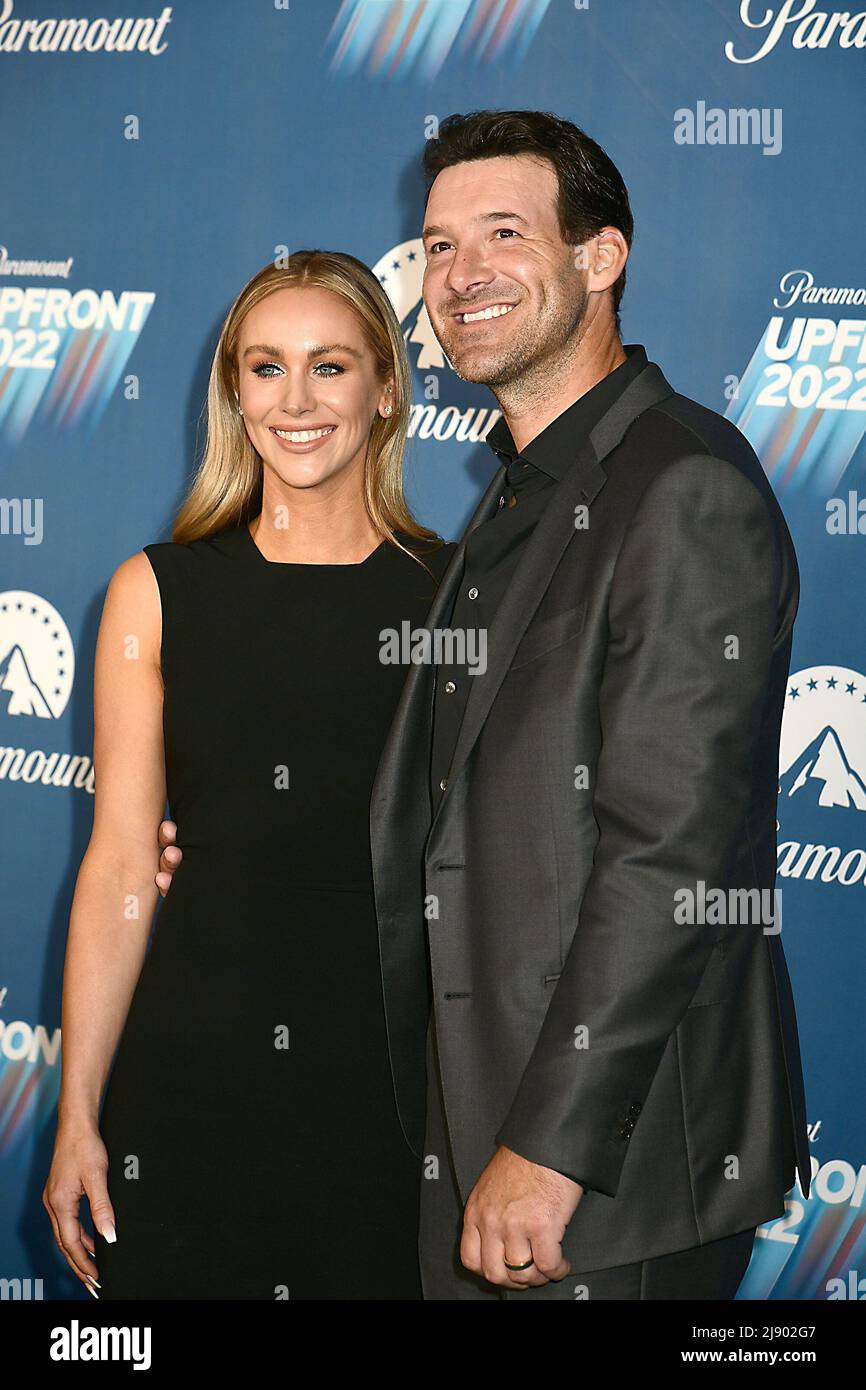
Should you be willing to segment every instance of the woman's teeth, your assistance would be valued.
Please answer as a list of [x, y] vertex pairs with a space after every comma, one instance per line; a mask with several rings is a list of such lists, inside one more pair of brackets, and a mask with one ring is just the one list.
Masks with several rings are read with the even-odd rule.
[[464, 313], [461, 320], [466, 323], [483, 319], [489, 319], [501, 316], [511, 311], [515, 305], [495, 305], [489, 308], [472, 313]]
[[300, 431], [287, 431], [276, 429], [274, 431], [280, 438], [285, 439], [291, 442], [300, 443], [310, 442], [323, 437], [332, 432], [336, 427], [331, 426], [319, 430], [313, 431], [304, 430]]

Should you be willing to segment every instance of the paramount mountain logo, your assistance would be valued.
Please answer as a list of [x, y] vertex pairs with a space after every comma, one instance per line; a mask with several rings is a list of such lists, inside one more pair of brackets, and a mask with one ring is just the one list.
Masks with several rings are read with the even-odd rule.
[[36, 715], [43, 718], [53, 717], [49, 706], [42, 692], [32, 676], [22, 649], [16, 644], [0, 664], [0, 690], [8, 695], [7, 708], [6, 712], [12, 715]]
[[850, 886], [866, 883], [866, 850], [862, 846], [866, 825], [866, 743], [866, 677], [857, 671], [835, 666], [815, 666], [792, 674], [788, 682], [780, 746], [779, 813], [782, 835], [792, 819], [803, 838], [778, 840], [779, 875]]
[[67, 788], [72, 785], [93, 792], [94, 780], [91, 756], [29, 749], [4, 742], [9, 730], [17, 731], [31, 719], [52, 722], [59, 720], [67, 705], [74, 683], [75, 659], [71, 635], [59, 611], [42, 596], [26, 591], [0, 592], [0, 779]]
[[795, 762], [781, 781], [783, 795], [792, 796], [802, 791], [819, 807], [841, 806], [866, 810], [866, 785], [849, 763], [835, 730], [828, 724], [814, 739]]
[[450, 404], [439, 407], [439, 378], [433, 373], [446, 369], [453, 372], [434, 333], [422, 295], [425, 255], [421, 238], [406, 241], [392, 248], [371, 268], [388, 294], [403, 331], [408, 346], [415, 349], [415, 365], [419, 373], [425, 373], [424, 386], [427, 404], [413, 404], [410, 412], [409, 435], [425, 439], [476, 443], [482, 441], [502, 414], [497, 408]]
[[74, 649], [69, 631], [59, 612], [41, 596], [25, 591], [8, 591], [0, 594], [0, 711], [13, 716], [28, 715], [46, 719], [57, 719], [65, 708], [73, 685], [75, 664]]

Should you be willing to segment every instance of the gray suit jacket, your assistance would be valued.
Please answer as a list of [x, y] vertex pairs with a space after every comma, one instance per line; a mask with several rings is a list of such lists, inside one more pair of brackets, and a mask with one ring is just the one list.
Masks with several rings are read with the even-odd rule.
[[[810, 1179], [803, 1084], [794, 1009], [781, 941], [745, 889], [772, 891], [775, 879], [778, 742], [799, 586], [795, 552], [776, 498], [747, 440], [722, 417], [677, 394], [651, 362], [603, 417], [561, 481], [525, 548], [488, 634], [488, 671], [475, 676], [444, 794], [430, 826], [428, 790], [433, 670], [411, 667], [378, 771], [371, 804], [371, 838], [389, 1044], [398, 1108], [410, 1147], [424, 1154], [427, 935], [444, 1106], [460, 1197], [464, 1203], [498, 1142], [590, 1186], [566, 1233], [564, 1251], [578, 1270], [608, 1267], [702, 1244], [781, 1215], [797, 1169], [805, 1193]], [[459, 545], [439, 587], [426, 626], [445, 627], [464, 560]], [[726, 905], [703, 921], [681, 921], [690, 891], [699, 914], [702, 884]], [[468, 530], [495, 512], [505, 472], [497, 471]]]

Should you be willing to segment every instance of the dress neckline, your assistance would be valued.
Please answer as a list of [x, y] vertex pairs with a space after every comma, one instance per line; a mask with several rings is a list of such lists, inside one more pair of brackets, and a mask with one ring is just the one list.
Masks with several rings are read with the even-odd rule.
[[379, 554], [388, 543], [386, 538], [360, 562], [326, 562], [322, 563], [282, 561], [269, 560], [258, 547], [247, 523], [243, 522], [240, 527], [242, 538], [253, 552], [259, 563], [270, 568], [280, 570], [325, 570], [330, 571], [353, 570], [357, 571], [368, 565]]

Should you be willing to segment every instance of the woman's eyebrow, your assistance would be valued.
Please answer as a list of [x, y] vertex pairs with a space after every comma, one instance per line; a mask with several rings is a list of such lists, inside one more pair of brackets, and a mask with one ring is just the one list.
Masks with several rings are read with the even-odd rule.
[[[347, 344], [333, 343], [329, 345], [317, 345], [310, 347], [307, 351], [308, 358], [321, 355], [328, 352], [343, 351], [357, 358], [361, 358], [362, 354], [355, 348]], [[282, 358], [283, 350], [279, 347], [266, 344], [255, 344], [249, 346], [243, 353], [244, 358], [253, 353], [263, 353], [270, 356]]]

